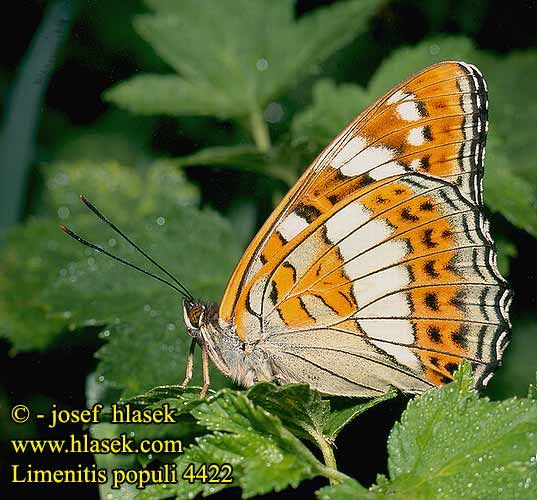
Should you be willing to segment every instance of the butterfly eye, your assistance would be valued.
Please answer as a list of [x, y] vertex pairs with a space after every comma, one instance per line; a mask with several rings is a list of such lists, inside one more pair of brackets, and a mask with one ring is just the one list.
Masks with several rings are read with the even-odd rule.
[[183, 313], [186, 326], [190, 329], [199, 329], [205, 310], [204, 305], [199, 303], [195, 303], [190, 301], [185, 300], [183, 303]]

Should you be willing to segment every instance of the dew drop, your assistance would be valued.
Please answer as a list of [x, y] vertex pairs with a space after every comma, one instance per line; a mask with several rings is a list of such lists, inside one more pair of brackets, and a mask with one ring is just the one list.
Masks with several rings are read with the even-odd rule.
[[166, 222], [166, 219], [164, 217], [160, 216], [161, 217], [158, 217], [156, 221], [159, 226], [163, 226]]
[[440, 50], [440, 46], [436, 44], [432, 44], [429, 48], [429, 51], [431, 55], [435, 55], [439, 54]]
[[271, 102], [266, 106], [264, 113], [264, 117], [267, 122], [272, 123], [279, 123], [282, 119], [284, 115], [284, 110], [280, 103], [275, 102]]
[[264, 58], [259, 58], [256, 63], [256, 67], [258, 71], [263, 72], [267, 70], [269, 66], [269, 65], [268, 61]]
[[63, 220], [67, 219], [69, 217], [70, 213], [70, 212], [69, 208], [65, 206], [62, 206], [58, 208], [57, 213], [59, 218]]
[[61, 173], [54, 177], [53, 181], [59, 186], [64, 186], [68, 184], [69, 180], [69, 179], [68, 175], [64, 173]]
[[42, 258], [38, 256], [34, 256], [34, 257], [30, 259], [29, 264], [31, 267], [35, 268], [39, 267], [42, 263]]

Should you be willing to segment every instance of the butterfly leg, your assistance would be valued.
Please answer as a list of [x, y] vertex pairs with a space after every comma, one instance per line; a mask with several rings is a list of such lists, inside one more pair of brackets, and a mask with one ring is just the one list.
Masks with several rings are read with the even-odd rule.
[[202, 346], [202, 364], [203, 380], [204, 384], [202, 389], [200, 393], [200, 398], [204, 397], [210, 385], [209, 362], [208, 354], [207, 349]]
[[193, 374], [194, 357], [194, 353], [196, 345], [194, 338], [191, 343], [189, 353], [187, 359], [187, 364], [185, 377], [182, 383], [181, 382], [181, 387], [186, 387], [192, 378]]

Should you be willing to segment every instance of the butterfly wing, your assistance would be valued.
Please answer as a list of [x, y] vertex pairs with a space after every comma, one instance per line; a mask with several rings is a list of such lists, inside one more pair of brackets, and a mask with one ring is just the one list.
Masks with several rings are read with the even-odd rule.
[[239, 337], [250, 342], [261, 342], [284, 381], [306, 381], [324, 393], [363, 396], [377, 395], [392, 384], [407, 392], [417, 392], [447, 382], [462, 359], [469, 359], [474, 366], [477, 386], [486, 383], [500, 359], [508, 338], [508, 309], [511, 293], [496, 267], [494, 249], [481, 208], [484, 147], [487, 127], [487, 97], [484, 79], [475, 67], [463, 63], [449, 62], [429, 67], [400, 84], [359, 115], [317, 158], [271, 216], [250, 245], [230, 281], [220, 309], [220, 318], [233, 323]]

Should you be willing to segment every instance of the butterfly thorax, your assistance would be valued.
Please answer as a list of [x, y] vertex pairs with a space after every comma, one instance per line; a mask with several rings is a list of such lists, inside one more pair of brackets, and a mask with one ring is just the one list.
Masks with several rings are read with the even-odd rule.
[[241, 340], [234, 330], [233, 324], [221, 320], [218, 315], [218, 308], [216, 304], [184, 300], [183, 305], [183, 312], [185, 324], [189, 335], [193, 337], [202, 349], [206, 350], [211, 360], [220, 371], [240, 384], [248, 387], [261, 380], [270, 381], [276, 379], [278, 371], [271, 361], [270, 358], [257, 342], [251, 343]]

